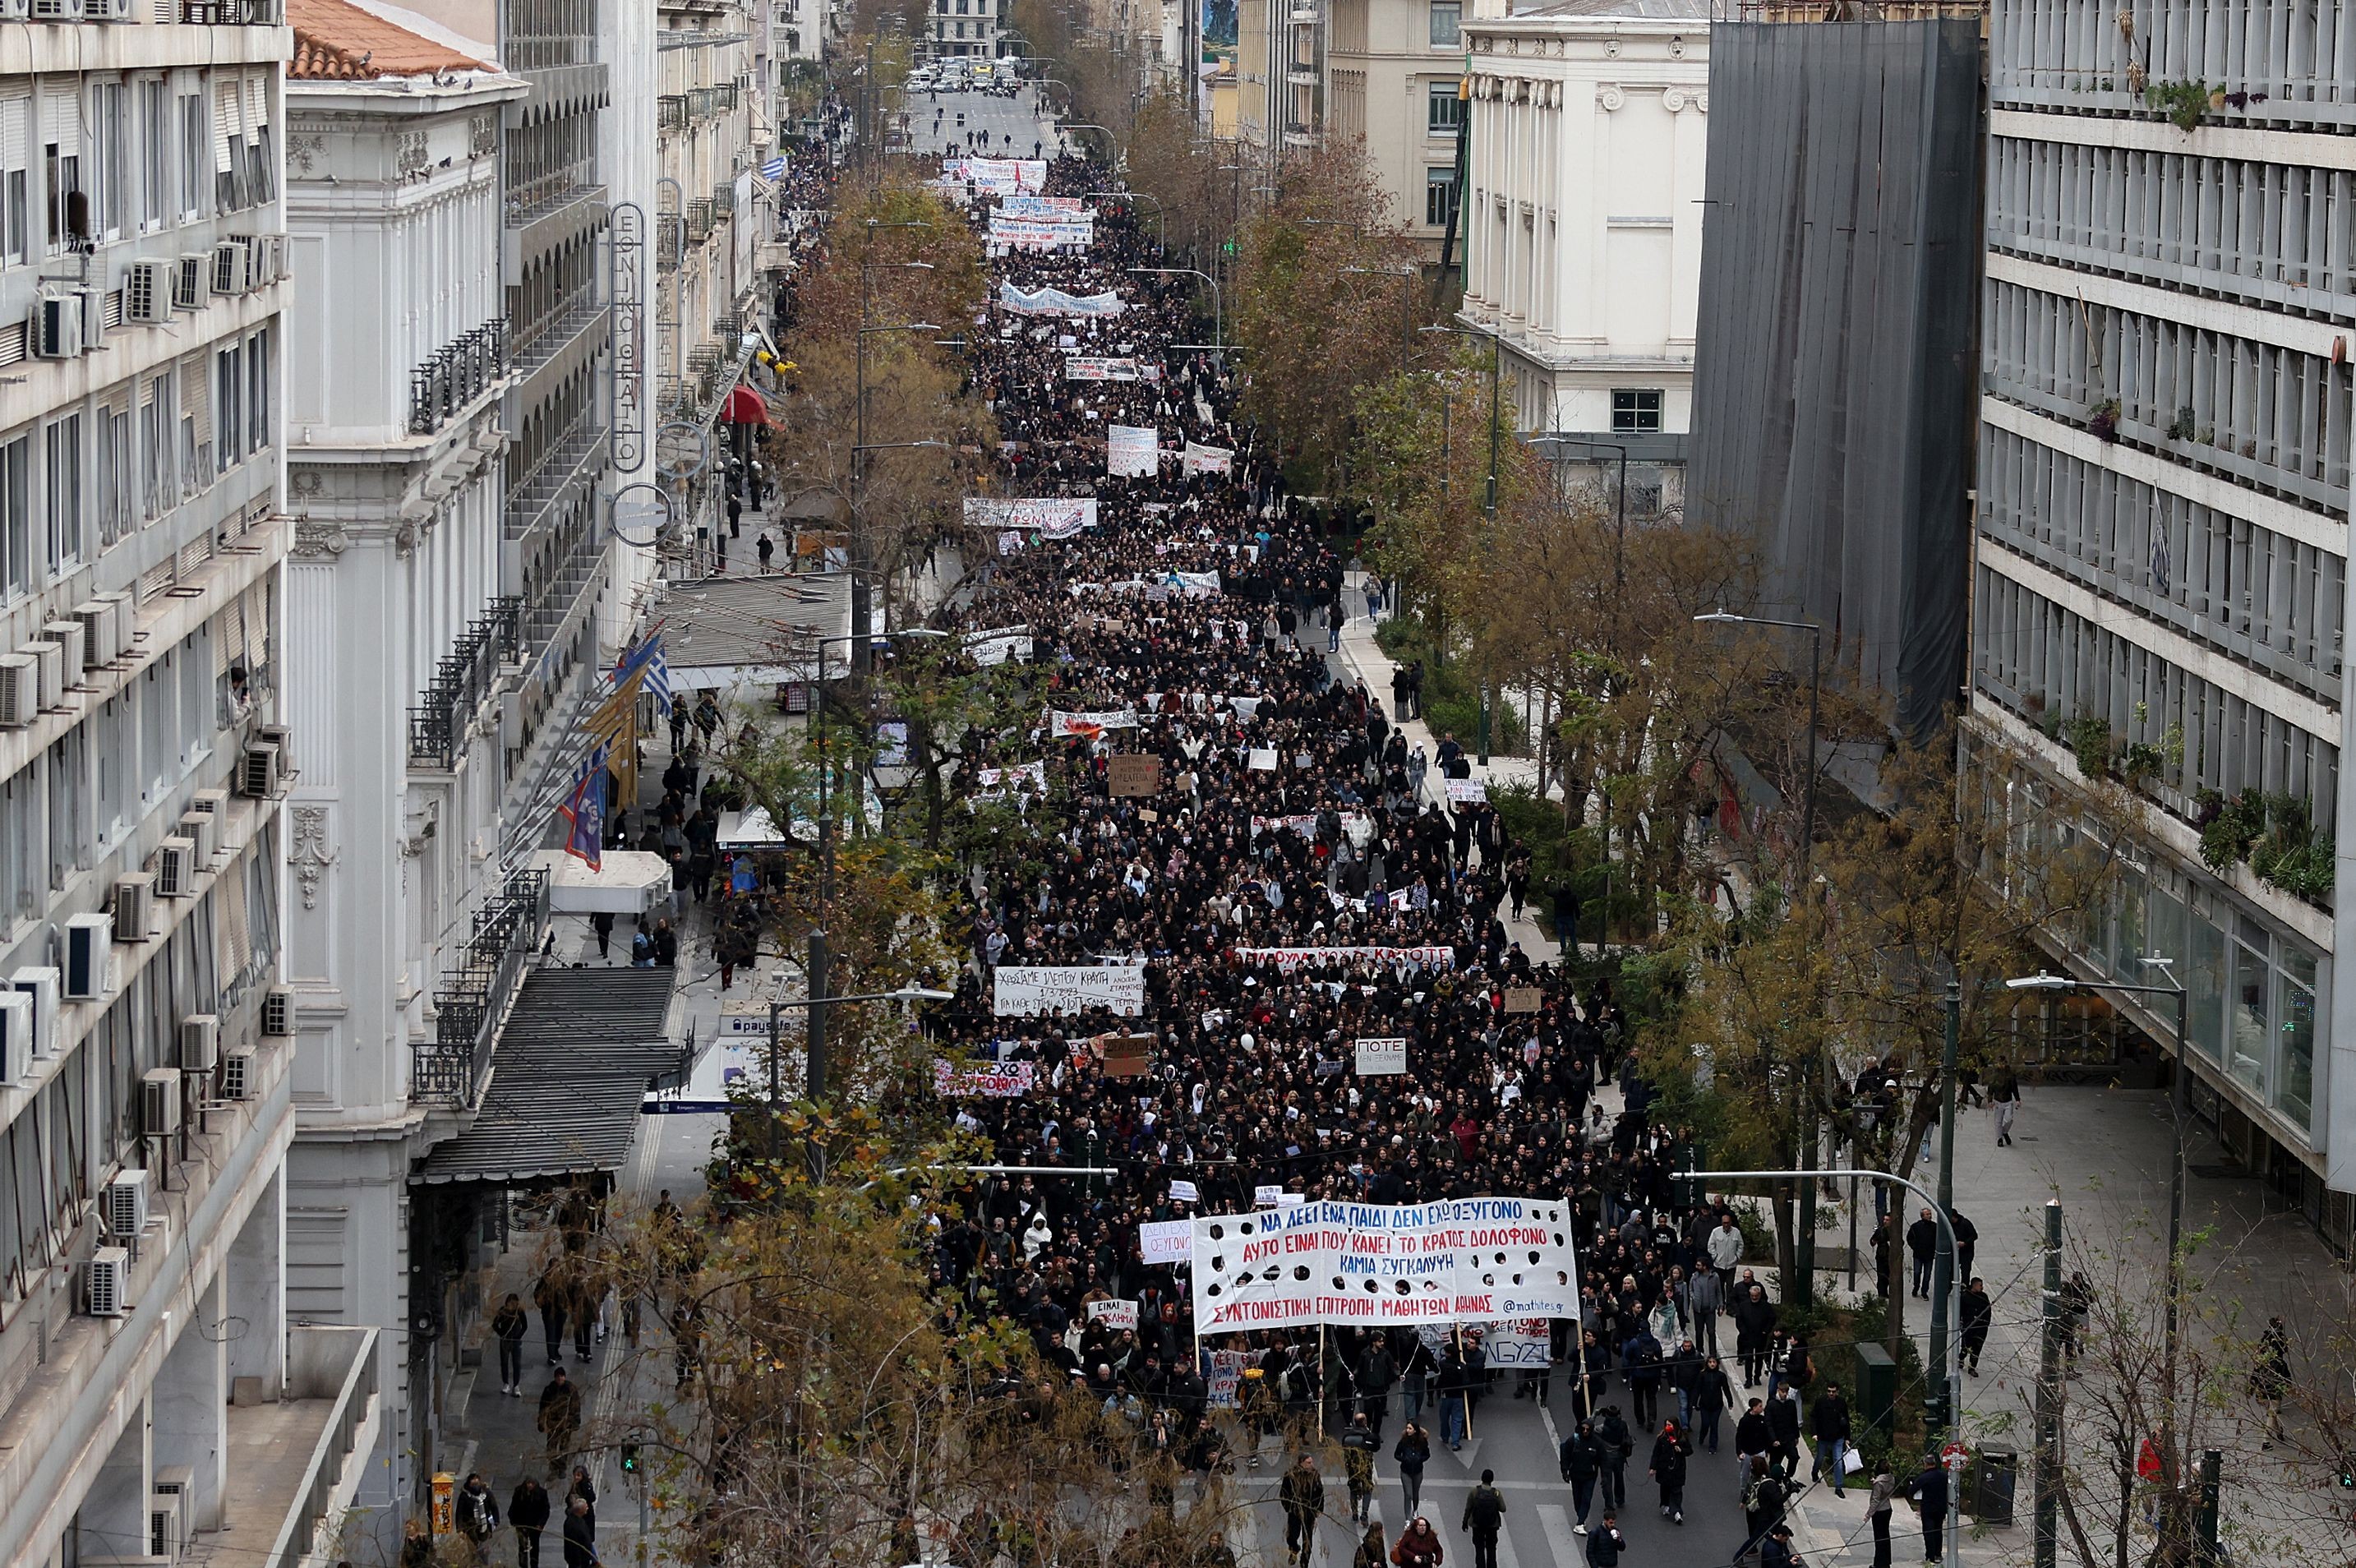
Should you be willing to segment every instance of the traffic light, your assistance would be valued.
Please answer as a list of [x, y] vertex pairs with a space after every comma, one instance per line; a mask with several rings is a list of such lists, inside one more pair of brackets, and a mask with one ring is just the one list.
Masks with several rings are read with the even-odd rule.
[[620, 1463], [622, 1471], [626, 1474], [636, 1474], [639, 1468], [639, 1446], [635, 1443], [622, 1443], [620, 1446]]
[[1933, 1391], [1926, 1393], [1924, 1400], [1924, 1425], [1927, 1432], [1936, 1433], [1945, 1430], [1948, 1424], [1947, 1402], [1944, 1392]]
[[2338, 1486], [2344, 1490], [2356, 1490], [2356, 1453], [2342, 1455], [2337, 1476]]

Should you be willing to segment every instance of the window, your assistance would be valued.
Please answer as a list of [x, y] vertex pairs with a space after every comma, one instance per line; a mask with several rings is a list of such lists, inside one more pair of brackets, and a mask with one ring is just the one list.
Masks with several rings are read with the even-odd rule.
[[0, 100], [0, 263], [17, 264], [27, 259], [28, 238], [28, 189], [32, 137], [33, 101], [28, 94]]
[[151, 521], [176, 504], [177, 482], [173, 456], [176, 446], [177, 398], [168, 371], [145, 381], [140, 405], [140, 434], [143, 463], [142, 482], [143, 513]]
[[81, 435], [82, 416], [77, 413], [56, 421], [45, 430], [44, 481], [47, 504], [46, 567], [50, 575], [59, 574], [82, 558], [84, 502]]
[[9, 596], [25, 594], [31, 586], [31, 442], [29, 435], [22, 435], [0, 446], [0, 550], [5, 550], [5, 560], [0, 562]]
[[1662, 429], [1663, 391], [1656, 389], [1614, 389], [1612, 392], [1612, 429], [1614, 433], [1659, 433]]
[[1454, 202], [1456, 188], [1456, 171], [1453, 165], [1427, 167], [1425, 223], [1440, 227], [1447, 222]]
[[1430, 81], [1428, 85], [1427, 126], [1430, 135], [1455, 135], [1462, 122], [1462, 106], [1458, 94], [1458, 82], [1453, 80]]
[[180, 211], [185, 221], [210, 209], [210, 135], [204, 98], [199, 92], [187, 92], [179, 97], [180, 143]]
[[108, 240], [119, 239], [133, 227], [130, 124], [125, 88], [119, 82], [103, 82], [91, 88], [91, 106], [96, 141], [93, 161], [93, 188], [91, 195], [93, 228]]
[[47, 199], [47, 241], [51, 252], [82, 247], [91, 234], [90, 208], [82, 179], [80, 101], [73, 91], [46, 93], [40, 100], [42, 146]]
[[2313, 956], [2286, 942], [2280, 944], [2281, 969], [2277, 975], [2280, 1057], [2275, 1085], [2275, 1105], [2305, 1132], [2311, 1127], [2315, 1031], [2315, 984], [2319, 964]]
[[131, 418], [126, 407], [118, 403], [102, 406], [95, 416], [93, 472], [102, 550], [131, 532], [134, 520], [132, 479]]
[[1429, 8], [1429, 42], [1435, 47], [1457, 47], [1461, 41], [1461, 0], [1433, 0]]
[[217, 376], [214, 417], [220, 472], [227, 472], [244, 457], [242, 409], [244, 403], [243, 349], [234, 347], [221, 350], [216, 360]]
[[245, 451], [251, 456], [271, 444], [271, 415], [273, 356], [270, 330], [266, 328], [255, 334], [248, 345], [246, 408], [248, 415]]
[[138, 209], [142, 229], [151, 230], [162, 225], [167, 218], [171, 196], [170, 136], [166, 83], [160, 78], [137, 83], [141, 135], [140, 148], [142, 169]]

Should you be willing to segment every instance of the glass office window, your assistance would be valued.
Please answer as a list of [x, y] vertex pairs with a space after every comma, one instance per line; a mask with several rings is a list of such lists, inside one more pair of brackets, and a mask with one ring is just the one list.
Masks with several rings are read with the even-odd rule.
[[2315, 983], [2318, 965], [2315, 957], [2285, 942], [2277, 979], [2277, 1004], [2279, 1055], [2275, 1079], [2274, 1105], [2303, 1131], [2310, 1129], [2315, 1036]]

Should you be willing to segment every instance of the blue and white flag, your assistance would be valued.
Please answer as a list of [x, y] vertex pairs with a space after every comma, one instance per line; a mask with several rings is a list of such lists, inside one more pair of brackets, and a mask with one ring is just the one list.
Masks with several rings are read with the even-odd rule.
[[781, 155], [770, 158], [762, 165], [760, 171], [763, 177], [772, 182], [782, 180], [785, 177], [787, 166], [786, 158]]
[[643, 689], [652, 697], [659, 711], [668, 715], [671, 706], [671, 690], [662, 648], [661, 634], [658, 631], [648, 635], [643, 641], [625, 651], [617, 662], [614, 675], [614, 686], [617, 692], [641, 674]]

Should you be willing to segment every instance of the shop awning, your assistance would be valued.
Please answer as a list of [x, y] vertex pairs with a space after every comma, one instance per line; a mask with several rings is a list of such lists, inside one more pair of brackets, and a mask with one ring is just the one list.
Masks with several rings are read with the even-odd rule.
[[672, 968], [539, 969], [525, 981], [494, 1049], [490, 1079], [473, 1127], [432, 1150], [411, 1178], [414, 1183], [511, 1185], [619, 1170], [625, 1164], [648, 1080], [679, 1069], [678, 1049], [667, 1039], [666, 1024], [677, 971]]
[[637, 914], [648, 908], [652, 899], [668, 897], [670, 884], [669, 865], [662, 855], [649, 852], [609, 850], [603, 854], [600, 868], [594, 870], [584, 861], [562, 850], [543, 850], [535, 856], [537, 867], [547, 872], [551, 911], [557, 914]]
[[723, 405], [719, 417], [722, 423], [739, 424], [770, 424], [772, 420], [765, 401], [759, 392], [751, 387], [741, 384], [732, 390]]

